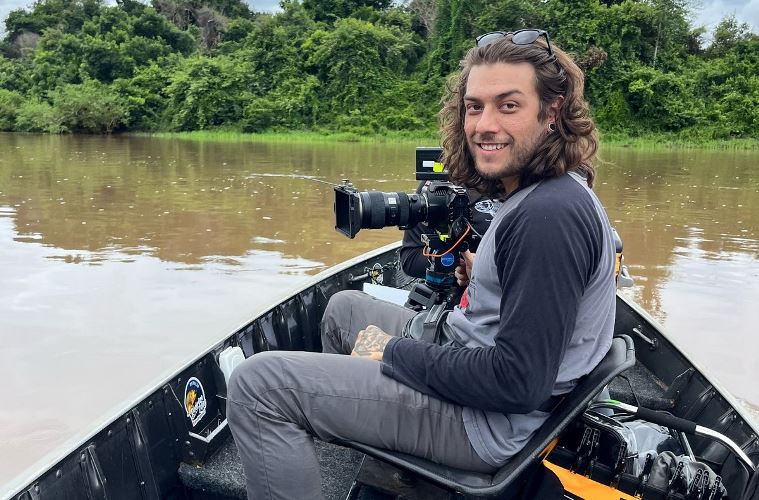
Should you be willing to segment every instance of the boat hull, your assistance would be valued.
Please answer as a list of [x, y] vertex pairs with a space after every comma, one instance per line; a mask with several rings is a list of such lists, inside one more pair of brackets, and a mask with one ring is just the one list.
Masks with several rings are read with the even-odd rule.
[[[84, 440], [63, 456], [53, 458], [39, 472], [21, 479], [7, 491], [8, 498], [23, 500], [41, 499], [188, 498], [228, 498], [235, 494], [204, 496], [183, 483], [179, 468], [200, 468], [230, 441], [225, 415], [226, 388], [217, 357], [226, 347], [239, 346], [246, 357], [262, 351], [276, 349], [320, 351], [319, 321], [330, 296], [343, 289], [360, 289], [364, 282], [373, 282], [393, 286], [398, 265], [398, 244], [393, 244], [344, 263], [318, 275], [290, 295], [277, 299], [228, 336], [179, 369], [169, 378], [160, 382], [142, 397], [128, 405], [128, 409], [106, 420]], [[640, 379], [617, 382], [620, 397], [631, 397], [643, 406], [666, 410], [727, 435], [753, 457], [759, 454], [757, 430], [731, 397], [690, 361], [666, 336], [661, 326], [632, 302], [618, 295], [615, 333], [629, 335], [635, 341], [637, 366], [626, 376]], [[708, 439], [694, 437], [691, 442], [695, 454], [716, 465], [726, 462], [728, 451]], [[627, 385], [637, 388], [628, 392]]]

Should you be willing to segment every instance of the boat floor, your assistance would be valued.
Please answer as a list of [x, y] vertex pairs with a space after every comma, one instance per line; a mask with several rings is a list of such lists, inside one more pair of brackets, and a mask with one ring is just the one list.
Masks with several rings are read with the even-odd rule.
[[[195, 493], [194, 498], [218, 497], [245, 499], [245, 479], [239, 453], [230, 435], [219, 450], [201, 467], [181, 463], [179, 474], [184, 485]], [[322, 478], [322, 493], [325, 499], [345, 499], [359, 468], [363, 454], [357, 451], [314, 439], [321, 468]]]
[[[223, 499], [230, 498], [245, 499], [245, 480], [238, 451], [230, 436], [215, 454], [202, 466], [181, 465], [179, 471], [180, 479], [190, 492], [193, 499]], [[355, 479], [360, 467], [363, 454], [354, 450], [314, 440], [321, 467], [322, 479], [322, 493], [325, 499], [330, 500], [345, 499]], [[634, 367], [613, 380], [609, 388], [611, 398], [632, 404], [637, 404], [653, 408], [665, 409], [669, 402], [663, 398], [666, 386], [641, 364], [637, 363]], [[375, 491], [371, 492], [367, 491], [357, 497], [364, 499], [392, 498]]]

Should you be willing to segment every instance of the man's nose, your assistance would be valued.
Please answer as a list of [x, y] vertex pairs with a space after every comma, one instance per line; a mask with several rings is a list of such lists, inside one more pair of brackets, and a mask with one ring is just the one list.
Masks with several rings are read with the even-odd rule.
[[481, 134], [486, 133], [497, 133], [498, 129], [498, 116], [497, 109], [491, 106], [485, 106], [476, 125], [476, 132]]

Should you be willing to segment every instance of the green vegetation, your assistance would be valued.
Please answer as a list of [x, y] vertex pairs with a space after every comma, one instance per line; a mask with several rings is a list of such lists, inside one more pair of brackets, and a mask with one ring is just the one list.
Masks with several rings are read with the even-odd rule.
[[12, 11], [6, 21], [6, 36], [0, 43], [0, 130], [59, 133], [164, 132], [206, 131], [221, 139], [239, 140], [241, 132], [310, 140], [359, 140], [382, 137], [386, 140], [434, 138], [442, 87], [477, 34], [498, 29], [545, 27], [554, 42], [573, 54], [587, 74], [586, 91], [605, 139], [614, 144], [693, 144], [753, 148], [759, 133], [759, 36], [729, 16], [715, 29], [712, 45], [704, 46], [704, 29], [688, 24], [688, 0], [407, 0], [400, 4], [386, 0], [284, 0], [277, 14], [252, 13], [242, 0], [122, 0], [112, 7], [103, 0], [37, 0], [29, 10]]
[[160, 137], [186, 139], [202, 141], [206, 140], [217, 142], [270, 142], [325, 143], [341, 142], [384, 143], [408, 143], [413, 144], [426, 143], [431, 145], [437, 143], [438, 139], [437, 133], [432, 131], [390, 131], [380, 134], [360, 134], [352, 132], [338, 132], [326, 130], [266, 132], [246, 133], [232, 130], [214, 129], [210, 130], [179, 132], [160, 132], [148, 133], [153, 137]]
[[[380, 134], [360, 134], [349, 132], [337, 132], [326, 130], [245, 133], [230, 129], [214, 129], [210, 130], [179, 132], [154, 132], [150, 133], [138, 132], [137, 135], [147, 135], [155, 137], [182, 139], [197, 141], [229, 142], [233, 143], [244, 142], [328, 143], [343, 142], [377, 143], [406, 143], [419, 145], [423, 144], [432, 145], [438, 143], [437, 131], [390, 131]], [[711, 139], [695, 140], [691, 138], [683, 138], [671, 133], [649, 133], [632, 137], [624, 133], [602, 133], [602, 146], [614, 148], [630, 148], [651, 150], [679, 148], [715, 150], [759, 150], [759, 141], [753, 138]]]

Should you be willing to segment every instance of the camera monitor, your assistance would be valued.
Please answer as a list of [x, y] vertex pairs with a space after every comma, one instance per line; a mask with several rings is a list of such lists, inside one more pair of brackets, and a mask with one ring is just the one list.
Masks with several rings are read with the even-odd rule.
[[416, 180], [431, 180], [448, 181], [448, 171], [440, 160], [442, 155], [442, 148], [436, 147], [416, 147]]

